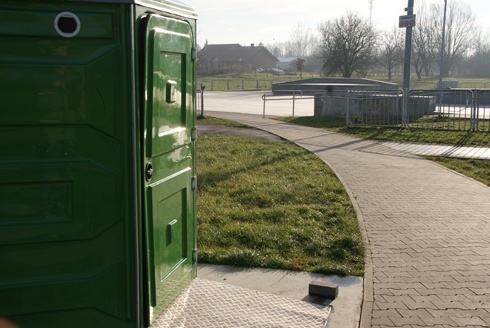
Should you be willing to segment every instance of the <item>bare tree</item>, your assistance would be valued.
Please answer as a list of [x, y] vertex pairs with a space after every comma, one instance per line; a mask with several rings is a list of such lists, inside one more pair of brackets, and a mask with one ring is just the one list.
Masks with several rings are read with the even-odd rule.
[[389, 81], [392, 77], [392, 72], [395, 67], [403, 62], [404, 58], [404, 37], [403, 30], [395, 26], [391, 32], [386, 32], [382, 35], [381, 44], [381, 48], [379, 54], [378, 61], [381, 66], [387, 69]]
[[312, 55], [316, 48], [317, 42], [316, 34], [315, 36], [311, 31], [311, 29], [300, 24], [296, 24], [292, 29], [290, 33], [290, 39], [286, 41], [267, 45], [266, 48], [277, 57], [307, 57]]
[[[477, 35], [477, 27], [475, 23], [475, 16], [471, 9], [466, 3], [462, 2], [451, 1], [448, 5], [447, 19], [446, 24], [445, 46], [443, 70], [443, 76], [448, 76], [449, 72], [464, 58], [475, 45], [475, 39]], [[435, 23], [434, 32], [437, 40], [442, 40], [443, 9], [443, 5], [439, 4], [434, 4], [431, 8], [433, 19]]]
[[286, 43], [287, 51], [287, 56], [303, 57], [307, 57], [311, 55], [317, 42], [316, 37], [312, 34], [311, 29], [300, 24], [296, 24], [293, 28], [290, 34], [290, 40]]
[[300, 73], [300, 77], [302, 80], [302, 76], [303, 70], [305, 65], [304, 64], [306, 60], [298, 57], [295, 64], [296, 66], [297, 71], [301, 72]]
[[467, 58], [466, 62], [466, 66], [473, 77], [477, 77], [481, 78], [486, 77], [490, 77], [490, 48], [489, 35], [483, 35], [478, 32], [477, 38], [475, 42], [475, 49], [473, 53]]
[[265, 45], [265, 46], [269, 52], [270, 51], [274, 56], [279, 57], [284, 57], [284, 50], [282, 46], [282, 42], [281, 44], [269, 44]]
[[344, 77], [351, 77], [354, 72], [365, 72], [373, 64], [374, 60], [376, 40], [377, 34], [369, 22], [358, 15], [354, 13], [347, 13], [346, 15], [338, 19], [326, 21], [319, 26], [320, 39], [319, 55], [323, 62], [323, 69], [327, 75], [339, 73]]
[[412, 64], [414, 67], [419, 81], [424, 73], [425, 77], [429, 75], [432, 67], [434, 66], [438, 52], [438, 47], [440, 47], [440, 41], [436, 41], [436, 33], [434, 33], [435, 26], [432, 15], [429, 11], [424, 1], [419, 3], [417, 10], [417, 20], [416, 25], [413, 29], [412, 40]]

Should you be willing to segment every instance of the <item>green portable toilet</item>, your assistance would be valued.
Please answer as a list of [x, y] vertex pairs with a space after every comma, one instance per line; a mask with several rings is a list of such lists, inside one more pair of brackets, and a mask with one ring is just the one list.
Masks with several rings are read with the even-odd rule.
[[197, 16], [192, 8], [173, 0], [0, 0], [0, 316], [11, 320], [22, 328], [147, 327], [196, 275], [195, 210], [195, 23]]

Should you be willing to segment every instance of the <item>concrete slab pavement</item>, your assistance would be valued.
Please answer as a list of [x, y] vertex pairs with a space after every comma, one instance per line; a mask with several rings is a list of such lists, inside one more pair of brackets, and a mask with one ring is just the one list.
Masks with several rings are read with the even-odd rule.
[[[328, 328], [354, 328], [358, 327], [360, 310], [362, 302], [363, 284], [363, 279], [359, 277], [350, 277], [328, 276], [322, 274], [281, 270], [250, 268], [245, 268], [230, 266], [203, 264], [198, 264], [198, 277], [214, 281], [272, 294], [306, 302], [319, 304], [331, 307], [331, 312], [328, 318]], [[321, 281], [340, 286], [338, 297], [334, 300], [310, 296], [308, 294], [308, 284], [313, 281]]]
[[304, 302], [271, 294], [204, 279], [196, 278], [182, 290], [178, 297], [154, 320], [150, 328], [214, 328], [218, 327], [223, 328], [296, 328], [300, 327], [317, 328], [325, 328], [328, 323], [328, 318], [331, 309], [322, 305]]
[[[245, 113], [250, 114], [263, 115], [264, 103], [262, 99], [262, 95], [272, 93], [264, 91], [206, 91], [204, 94], [204, 114], [206, 115], [208, 111]], [[293, 104], [292, 97], [283, 96], [275, 99], [279, 100], [271, 100], [266, 101], [266, 106], [265, 110], [267, 115], [290, 116], [312, 116], [314, 111], [314, 101], [309, 97], [304, 98], [297, 96], [294, 103], [294, 115], [293, 114]]]

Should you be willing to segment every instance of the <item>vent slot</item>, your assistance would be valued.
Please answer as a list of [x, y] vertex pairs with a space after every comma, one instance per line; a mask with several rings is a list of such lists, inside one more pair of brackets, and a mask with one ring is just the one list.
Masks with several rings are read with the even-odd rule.
[[79, 18], [74, 14], [70, 12], [62, 12], [55, 17], [54, 26], [58, 34], [64, 37], [69, 38], [76, 36], [79, 32], [81, 26]]

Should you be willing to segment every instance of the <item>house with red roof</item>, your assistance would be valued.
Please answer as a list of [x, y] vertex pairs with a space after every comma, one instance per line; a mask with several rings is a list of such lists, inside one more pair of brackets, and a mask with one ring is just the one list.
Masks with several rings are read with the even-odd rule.
[[265, 70], [275, 68], [279, 60], [264, 47], [252, 44], [249, 46], [242, 46], [238, 44], [213, 44], [207, 45], [198, 52], [198, 74], [203, 75], [209, 75], [231, 73], [251, 73], [259, 69]]

